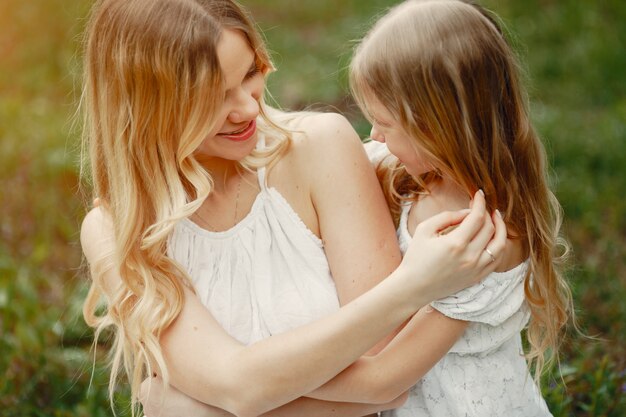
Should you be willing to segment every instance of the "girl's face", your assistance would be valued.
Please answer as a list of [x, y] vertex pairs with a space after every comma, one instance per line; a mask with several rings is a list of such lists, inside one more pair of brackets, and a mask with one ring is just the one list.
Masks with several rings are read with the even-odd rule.
[[429, 160], [425, 152], [418, 152], [419, 146], [413, 146], [410, 142], [415, 140], [406, 132], [400, 124], [382, 104], [374, 97], [369, 97], [367, 101], [367, 105], [372, 121], [371, 138], [379, 142], [386, 143], [390, 152], [396, 156], [405, 167], [407, 171], [411, 176], [416, 177], [433, 170], [434, 166]]
[[234, 30], [224, 30], [217, 46], [217, 54], [225, 80], [225, 99], [219, 110], [218, 121], [215, 129], [202, 143], [197, 150], [201, 155], [235, 161], [239, 161], [249, 155], [256, 146], [257, 138], [256, 119], [259, 114], [259, 103], [264, 90], [264, 75], [256, 65], [255, 55], [245, 37], [241, 32]]

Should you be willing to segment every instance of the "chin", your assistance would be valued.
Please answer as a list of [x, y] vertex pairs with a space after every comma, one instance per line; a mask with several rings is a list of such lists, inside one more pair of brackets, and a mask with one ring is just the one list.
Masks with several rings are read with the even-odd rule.
[[241, 161], [250, 155], [256, 147], [257, 141], [256, 135], [245, 142], [238, 143], [234, 142], [224, 142], [213, 144], [212, 149], [200, 150], [199, 153], [209, 158], [217, 158], [229, 161]]

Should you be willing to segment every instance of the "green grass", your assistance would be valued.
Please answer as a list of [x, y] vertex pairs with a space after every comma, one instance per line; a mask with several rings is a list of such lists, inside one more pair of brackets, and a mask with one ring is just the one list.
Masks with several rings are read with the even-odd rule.
[[[85, 211], [77, 190], [77, 132], [69, 128], [76, 100], [78, 77], [78, 38], [90, 1], [36, 0], [4, 0], [0, 9], [0, 237], [0, 416], [110, 416], [106, 394], [107, 375], [100, 359], [92, 378], [91, 332], [82, 321], [80, 310], [86, 284], [78, 242], [79, 223]], [[544, 393], [555, 416], [626, 416], [626, 198], [626, 76], [626, 24], [626, 4], [620, 1], [582, 2], [571, 0], [486, 1], [500, 14], [514, 34], [519, 52], [527, 66], [534, 121], [548, 146], [557, 194], [566, 211], [565, 231], [574, 249], [574, 262], [570, 274], [580, 321], [586, 332], [600, 339], [592, 342], [573, 333], [562, 348], [562, 380], [557, 374], [545, 378]], [[346, 73], [353, 41], [361, 36], [375, 15], [394, 2], [381, 0], [294, 2], [283, 0], [245, 1], [264, 30], [278, 68], [268, 85], [281, 106], [289, 108], [330, 105], [348, 115], [363, 136], [368, 130], [346, 93]], [[127, 399], [127, 390], [121, 388], [120, 399]]]

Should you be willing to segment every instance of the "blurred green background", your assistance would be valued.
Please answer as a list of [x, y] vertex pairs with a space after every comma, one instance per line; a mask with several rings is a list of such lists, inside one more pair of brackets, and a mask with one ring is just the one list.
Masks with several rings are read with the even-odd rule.
[[[78, 130], [71, 127], [80, 81], [79, 37], [91, 1], [39, 0], [1, 0], [0, 5], [0, 417], [55, 416], [111, 416], [106, 396], [107, 373], [100, 360], [92, 371], [94, 354], [90, 349], [92, 333], [81, 320], [81, 302], [87, 286], [78, 243], [79, 223], [85, 211], [78, 189]], [[581, 2], [576, 0], [488, 0], [483, 3], [497, 11], [515, 35], [516, 47], [527, 66], [534, 121], [546, 142], [552, 163], [555, 188], [566, 212], [565, 231], [574, 248], [574, 263], [569, 275], [574, 289], [576, 305], [583, 330], [598, 340], [589, 340], [572, 333], [563, 346], [561, 358], [562, 378], [556, 374], [545, 377], [543, 391], [555, 416], [626, 416], [626, 409], [626, 155], [626, 2], [615, 0]], [[266, 35], [278, 69], [268, 82], [277, 102], [285, 108], [332, 108], [347, 115], [363, 136], [368, 129], [347, 94], [345, 70], [354, 40], [359, 38], [377, 14], [396, 2], [388, 0], [319, 0], [312, 2], [281, 0], [245, 0]], [[118, 400], [127, 400], [127, 390], [120, 389]], [[101, 358], [105, 345], [96, 354]]]

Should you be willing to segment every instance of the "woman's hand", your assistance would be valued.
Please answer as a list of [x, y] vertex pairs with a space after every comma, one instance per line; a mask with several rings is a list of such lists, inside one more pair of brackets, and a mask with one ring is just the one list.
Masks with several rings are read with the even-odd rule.
[[[472, 208], [455, 212], [443, 212], [419, 224], [416, 229], [411, 243], [399, 268], [405, 271], [419, 271], [425, 291], [435, 299], [441, 298], [478, 282], [487, 275], [495, 270], [499, 258], [506, 244], [506, 227], [498, 211], [490, 216], [486, 210], [486, 203], [482, 191], [478, 191], [474, 197]], [[459, 226], [447, 234], [440, 233], [454, 224]]]

